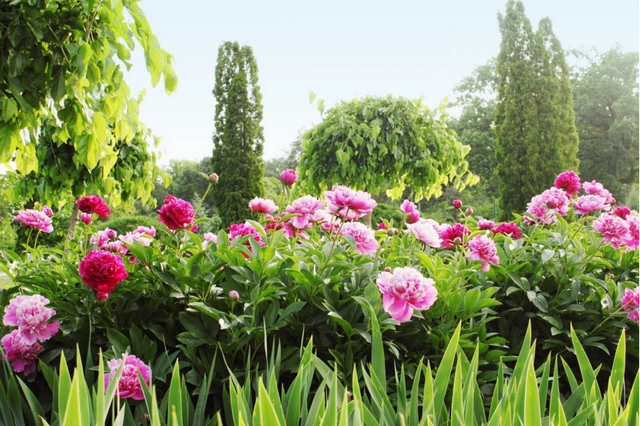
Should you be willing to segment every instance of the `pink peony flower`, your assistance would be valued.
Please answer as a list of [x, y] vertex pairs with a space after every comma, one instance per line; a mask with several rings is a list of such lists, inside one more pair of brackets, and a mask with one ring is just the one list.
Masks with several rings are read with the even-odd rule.
[[605, 198], [607, 203], [611, 204], [615, 204], [615, 200], [612, 195], [608, 190], [603, 187], [603, 185], [595, 180], [589, 182], [583, 182], [583, 188], [587, 194], [594, 195], [598, 195]]
[[103, 250], [93, 250], [80, 262], [78, 271], [82, 278], [83, 283], [99, 293], [98, 294], [102, 299], [107, 294], [113, 291], [117, 285], [121, 283], [128, 275], [122, 257]]
[[148, 388], [150, 386], [151, 378], [151, 369], [143, 362], [135, 356], [123, 354], [121, 359], [114, 359], [107, 362], [110, 371], [104, 375], [105, 392], [110, 384], [124, 360], [124, 366], [118, 384], [116, 391], [116, 395], [123, 399], [130, 398], [136, 400], [144, 400], [144, 393], [139, 378], [138, 372], [139, 372]]
[[356, 248], [361, 254], [365, 255], [375, 253], [380, 245], [375, 238], [375, 234], [373, 230], [364, 224], [357, 222], [347, 222], [343, 224], [340, 232], [342, 236], [348, 236], [353, 238], [356, 243]]
[[460, 223], [457, 223], [453, 225], [442, 225], [438, 230], [440, 237], [442, 240], [441, 247], [446, 248], [453, 248], [457, 244], [464, 244], [464, 236], [471, 233], [469, 229], [464, 225]]
[[112, 242], [108, 242], [101, 247], [102, 250], [113, 253], [117, 253], [122, 255], [126, 255], [129, 251], [128, 247], [121, 241], [110, 241]]
[[623, 240], [624, 244], [631, 250], [638, 249], [640, 236], [639, 233], [639, 217], [636, 215], [628, 215], [626, 219], [629, 231], [627, 235]]
[[385, 272], [379, 273], [376, 283], [383, 296], [383, 309], [392, 316], [391, 317], [400, 322], [406, 322], [411, 318], [414, 309], [419, 310], [425, 310], [430, 308], [437, 299], [437, 292], [432, 279], [424, 277], [420, 272], [413, 268], [409, 267], [400, 267], [394, 269], [393, 273]]
[[298, 177], [298, 176], [295, 170], [291, 169], [285, 169], [280, 175], [280, 179], [283, 184], [288, 185], [293, 185], [296, 181]]
[[563, 190], [568, 194], [571, 195], [579, 193], [581, 186], [580, 179], [576, 173], [572, 170], [568, 170], [559, 174], [555, 180], [554, 184], [555, 188]]
[[478, 229], [484, 230], [488, 229], [492, 229], [495, 225], [494, 221], [491, 220], [481, 219], [477, 222]]
[[377, 205], [376, 201], [372, 199], [369, 193], [362, 191], [356, 191], [345, 186], [338, 185], [333, 187], [332, 191], [325, 191], [325, 196], [328, 202], [327, 209], [330, 213], [349, 220], [356, 220], [372, 212], [373, 208]]
[[20, 210], [18, 215], [13, 218], [13, 222], [14, 221], [22, 223], [27, 226], [36, 228], [45, 233], [51, 233], [53, 230], [52, 221], [50, 217], [43, 212], [36, 210], [30, 209], [25, 210]]
[[408, 200], [404, 200], [400, 207], [401, 211], [406, 215], [406, 222], [410, 224], [417, 223], [420, 219], [420, 214], [415, 203], [411, 202]]
[[482, 271], [488, 271], [491, 263], [498, 263], [500, 259], [497, 255], [497, 250], [494, 241], [484, 235], [476, 235], [469, 243], [469, 247], [471, 250], [466, 256], [471, 260], [477, 260], [482, 262]]
[[159, 211], [159, 220], [166, 225], [169, 229], [173, 231], [184, 228], [184, 229], [193, 230], [194, 210], [191, 204], [181, 199], [177, 198], [172, 195], [168, 195], [165, 199], [162, 206]]
[[203, 235], [205, 241], [210, 242], [214, 242], [212, 243], [218, 244], [218, 236], [211, 232], [208, 232]]
[[90, 240], [90, 244], [95, 245], [100, 249], [104, 247], [109, 241], [117, 236], [117, 232], [109, 228], [105, 228], [104, 230], [98, 231], [93, 235], [91, 236]]
[[89, 213], [81, 213], [80, 216], [80, 220], [84, 223], [88, 225], [91, 224], [91, 223], [93, 219], [93, 214]]
[[613, 214], [623, 219], [626, 219], [629, 214], [630, 216], [631, 212], [631, 211], [629, 207], [623, 206], [619, 206], [614, 210]]
[[253, 212], [257, 212], [269, 214], [274, 213], [279, 208], [272, 200], [256, 197], [249, 202], [249, 207]]
[[570, 196], [562, 190], [553, 187], [545, 191], [541, 194], [548, 208], [555, 210], [559, 215], [563, 216], [567, 214], [569, 207]]
[[38, 341], [42, 342], [49, 339], [59, 331], [59, 322], [47, 322], [56, 314], [55, 310], [45, 307], [49, 303], [48, 299], [40, 295], [33, 295], [29, 296], [21, 295], [13, 298], [5, 309], [5, 313], [3, 320], [4, 325], [16, 326], [26, 344], [32, 344]]
[[86, 196], [75, 201], [78, 206], [80, 211], [86, 213], [95, 213], [103, 219], [107, 218], [111, 213], [110, 209], [106, 203], [101, 197], [94, 195]]
[[153, 238], [156, 236], [156, 230], [154, 226], [148, 227], [143, 226], [139, 226], [132, 232], [135, 234], [141, 235], [146, 235]]
[[388, 229], [385, 223], [384, 222], [380, 222], [377, 227], [376, 230], [386, 230]]
[[461, 208], [463, 204], [461, 200], [457, 199], [454, 199], [452, 202], [453, 207], [457, 209], [459, 209]]
[[623, 297], [621, 302], [621, 306], [624, 310], [629, 312], [628, 318], [640, 323], [638, 308], [640, 307], [640, 287], [636, 287], [635, 289], [625, 289], [625, 293]]
[[27, 343], [19, 330], [14, 330], [9, 334], [5, 335], [1, 340], [7, 361], [11, 362], [13, 370], [17, 372], [21, 372], [25, 375], [33, 374], [36, 368], [36, 361], [40, 353], [44, 351], [44, 347], [37, 342]]
[[[230, 243], [237, 238], [241, 238], [248, 235], [252, 237], [262, 247], [266, 246], [262, 239], [261, 234], [251, 225], [247, 223], [239, 224], [234, 223], [228, 228], [229, 234], [229, 243]], [[245, 243], [245, 245], [250, 246], [248, 239]], [[243, 253], [243, 256], [247, 257], [245, 253]]]
[[[528, 204], [527, 213], [531, 214], [537, 222], [544, 224], [550, 224], [556, 221], [556, 213], [564, 216], [568, 211], [570, 196], [565, 192], [554, 187], [549, 189], [538, 195], [534, 196]], [[526, 218], [524, 219], [530, 222], [531, 218]]]
[[412, 234], [419, 240], [423, 243], [431, 247], [436, 248], [442, 246], [442, 240], [440, 236], [437, 231], [431, 223], [425, 221], [421, 221], [416, 223], [411, 224], [407, 224], [407, 227]]
[[494, 235], [501, 234], [510, 236], [513, 239], [521, 239], [522, 237], [521, 231], [519, 227], [515, 223], [511, 222], [507, 222], [505, 223], [501, 223], [493, 228], [491, 230]]
[[573, 201], [574, 208], [576, 214], [588, 214], [596, 210], [605, 211], [609, 211], [611, 207], [607, 204], [607, 200], [605, 198], [598, 195], [584, 195]]
[[619, 217], [608, 213], [603, 213], [600, 217], [593, 221], [593, 226], [596, 232], [603, 234], [604, 241], [609, 243], [616, 249], [622, 245], [628, 237], [629, 231], [629, 226], [627, 222]]
[[146, 247], [150, 246], [153, 240], [153, 238], [148, 234], [135, 231], [129, 232], [127, 234], [118, 236], [119, 240], [124, 243], [129, 244], [134, 244], [136, 241]]
[[291, 205], [286, 207], [286, 212], [291, 213], [297, 213], [298, 216], [291, 218], [291, 223], [295, 228], [302, 229], [310, 227], [313, 220], [313, 217], [316, 212], [324, 207], [324, 205], [320, 200], [309, 195], [307, 195], [293, 201]]
[[49, 217], [51, 218], [53, 216], [53, 212], [51, 208], [45, 205], [41, 207], [40, 211], [44, 213]]

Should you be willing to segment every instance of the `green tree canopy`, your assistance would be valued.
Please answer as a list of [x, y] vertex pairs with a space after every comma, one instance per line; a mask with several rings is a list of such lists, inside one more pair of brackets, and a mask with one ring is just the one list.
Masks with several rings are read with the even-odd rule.
[[302, 152], [299, 168], [299, 184], [301, 189], [317, 193], [339, 183], [376, 194], [384, 190], [394, 199], [400, 198], [405, 188], [410, 189], [411, 196], [417, 200], [441, 195], [443, 185], [451, 184], [460, 189], [477, 181], [477, 177], [470, 172], [465, 157], [470, 147], [461, 144], [447, 127], [445, 119], [423, 105], [421, 100], [412, 100], [388, 96], [384, 97], [368, 97], [347, 102], [340, 102], [326, 112], [323, 121], [305, 133], [302, 139]]
[[264, 170], [264, 163], [262, 159], [264, 139], [261, 123], [262, 117], [261, 93], [258, 84], [258, 70], [251, 46], [241, 46], [236, 42], [227, 42], [219, 47], [215, 87], [213, 92], [216, 99], [215, 120], [215, 132], [213, 139], [212, 171], [219, 175], [219, 183], [212, 189], [215, 205], [218, 210], [224, 227], [228, 226], [232, 223], [257, 216], [248, 208], [248, 202], [253, 198], [263, 194], [262, 181]]
[[26, 175], [38, 168], [38, 133], [42, 120], [48, 117], [55, 119], [55, 127], [50, 135], [54, 142], [70, 145], [68, 152], [76, 165], [82, 165], [90, 172], [101, 167], [100, 175], [108, 175], [118, 160], [117, 144], [129, 145], [138, 133], [138, 101], [130, 97], [130, 89], [124, 81], [121, 66], [130, 67], [130, 53], [137, 41], [144, 49], [146, 64], [154, 85], [164, 76], [165, 90], [170, 93], [176, 88], [177, 80], [171, 65], [171, 58], [160, 46], [136, 0], [99, 2], [92, 0], [59, 0], [55, 1], [4, 1], [0, 3], [0, 27], [3, 35], [0, 39], [0, 163], [14, 162], [18, 171]]

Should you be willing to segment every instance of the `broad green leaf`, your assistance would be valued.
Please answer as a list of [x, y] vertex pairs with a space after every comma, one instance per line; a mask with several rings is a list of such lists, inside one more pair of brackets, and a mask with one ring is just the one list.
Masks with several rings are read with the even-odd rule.
[[88, 170], [93, 170], [97, 165], [100, 158], [100, 143], [94, 134], [84, 134], [77, 139], [76, 138], [75, 146], [80, 162], [87, 167]]

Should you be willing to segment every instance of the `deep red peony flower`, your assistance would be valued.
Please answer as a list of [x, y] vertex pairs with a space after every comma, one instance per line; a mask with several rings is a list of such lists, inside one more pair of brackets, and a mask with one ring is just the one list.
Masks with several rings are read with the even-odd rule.
[[93, 195], [85, 196], [75, 201], [78, 206], [80, 211], [84, 213], [95, 213], [103, 219], [107, 218], [111, 213], [110, 209], [106, 203], [101, 197]]
[[104, 299], [108, 298], [108, 293], [112, 292], [118, 284], [122, 282], [128, 275], [123, 260], [120, 256], [114, 254], [103, 250], [93, 250], [80, 262], [78, 271], [82, 278], [83, 283], [97, 291], [100, 299]]
[[172, 195], [168, 195], [165, 199], [162, 206], [159, 211], [159, 220], [167, 226], [170, 230], [174, 231], [182, 228], [192, 230], [193, 226], [192, 224], [194, 217], [194, 209], [190, 203], [181, 199], [177, 198]]

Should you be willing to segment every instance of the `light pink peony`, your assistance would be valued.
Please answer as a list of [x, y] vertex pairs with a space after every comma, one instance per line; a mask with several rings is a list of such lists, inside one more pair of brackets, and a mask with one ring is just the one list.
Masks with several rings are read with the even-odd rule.
[[436, 248], [442, 246], [442, 240], [440, 236], [437, 231], [431, 223], [425, 221], [422, 221], [411, 224], [407, 224], [408, 230], [420, 241], [428, 246]]
[[495, 225], [494, 221], [485, 219], [479, 219], [477, 223], [478, 229], [484, 230], [489, 229], [489, 230], [493, 228]]
[[490, 263], [499, 263], [499, 258], [497, 255], [497, 250], [494, 241], [484, 235], [476, 235], [469, 243], [469, 247], [471, 250], [466, 256], [471, 260], [482, 261], [482, 270], [486, 272], [490, 267]]
[[286, 212], [291, 213], [296, 213], [299, 215], [290, 219], [291, 223], [295, 228], [302, 229], [311, 227], [311, 222], [313, 222], [315, 213], [324, 207], [324, 205], [320, 200], [309, 195], [307, 195], [293, 201], [291, 205], [286, 207]]
[[408, 200], [404, 200], [400, 207], [401, 211], [405, 214], [407, 223], [412, 224], [418, 222], [420, 219], [420, 214], [415, 203], [411, 202]]
[[49, 217], [51, 218], [53, 216], [53, 212], [51, 208], [45, 205], [41, 207], [40, 211], [44, 213]]
[[[550, 224], [556, 221], [556, 213], [562, 216], [567, 214], [569, 207], [570, 195], [562, 190], [554, 187], [545, 191], [541, 194], [534, 196], [528, 204], [527, 213], [531, 214], [537, 222], [544, 224]], [[531, 218], [524, 218], [528, 221], [531, 221]]]
[[572, 170], [568, 170], [564, 172], [559, 174], [555, 180], [554, 184], [555, 188], [563, 190], [570, 195], [578, 194], [581, 188], [581, 184], [579, 176]]
[[156, 230], [154, 226], [148, 227], [142, 226], [138, 226], [133, 232], [136, 234], [142, 235], [146, 235], [153, 238], [156, 236]]
[[598, 195], [584, 195], [573, 201], [573, 205], [576, 213], [581, 215], [590, 213], [597, 210], [602, 211], [609, 211], [611, 207], [607, 202], [606, 198]]
[[639, 217], [636, 215], [627, 215], [626, 219], [629, 231], [623, 240], [624, 244], [631, 250], [638, 249], [640, 236], [639, 229]]
[[411, 318], [414, 309], [419, 310], [425, 310], [430, 308], [437, 299], [437, 291], [431, 278], [425, 278], [420, 272], [413, 268], [409, 267], [400, 267], [394, 269], [393, 273], [385, 272], [379, 273], [376, 283], [383, 296], [383, 309], [392, 316], [391, 317], [400, 322], [406, 322]]
[[357, 222], [347, 222], [342, 225], [340, 233], [344, 236], [352, 237], [356, 243], [356, 248], [361, 254], [365, 255], [375, 253], [380, 245], [375, 238], [375, 234], [373, 230], [364, 224]]
[[52, 221], [50, 217], [45, 213], [41, 211], [30, 209], [25, 210], [20, 210], [18, 215], [13, 218], [13, 222], [14, 221], [22, 223], [27, 226], [36, 228], [45, 233], [51, 233], [53, 230]]
[[103, 219], [107, 218], [111, 213], [110, 209], [106, 203], [101, 197], [94, 195], [86, 196], [75, 201], [78, 206], [80, 211], [86, 213], [95, 213]]
[[615, 200], [612, 195], [608, 190], [603, 187], [602, 183], [601, 183], [594, 180], [590, 182], [584, 182], [582, 186], [586, 193], [592, 195], [598, 195], [605, 198], [607, 203], [615, 204]]
[[103, 250], [93, 250], [80, 262], [78, 271], [82, 278], [83, 283], [98, 292], [97, 297], [101, 299], [108, 299], [108, 293], [112, 292], [118, 284], [128, 277], [128, 275], [122, 257]]
[[504, 223], [500, 223], [499, 225], [493, 227], [491, 231], [495, 235], [500, 234], [509, 236], [513, 239], [522, 239], [522, 234], [520, 228], [516, 224], [512, 222], [508, 222]]
[[151, 379], [151, 369], [143, 362], [135, 356], [123, 354], [121, 359], [114, 359], [107, 362], [109, 372], [104, 375], [104, 380], [105, 392], [111, 382], [114, 378], [124, 360], [124, 365], [116, 391], [116, 395], [123, 399], [130, 398], [134, 400], [144, 400], [144, 393], [139, 378], [138, 372], [139, 372], [148, 388], [150, 387]]
[[527, 205], [527, 213], [531, 215], [535, 219], [531, 219], [531, 218], [527, 216], [523, 219], [528, 222], [536, 222], [544, 224], [549, 224], [554, 223], [557, 219], [554, 211], [547, 206], [545, 198], [541, 195], [535, 195]]
[[229, 298], [233, 299], [236, 301], [238, 301], [240, 297], [238, 292], [235, 290], [230, 290], [228, 294]]
[[293, 185], [296, 181], [298, 177], [298, 176], [295, 170], [291, 169], [285, 169], [280, 175], [280, 179], [283, 184], [288, 185]]
[[[134, 244], [136, 241], [146, 247], [150, 246], [154, 238], [149, 234], [145, 232], [139, 232], [138, 229], [123, 235], [118, 236], [118, 239], [122, 242], [128, 244]], [[155, 228], [153, 232], [155, 235]]]
[[356, 191], [343, 185], [333, 186], [331, 191], [325, 191], [325, 196], [327, 199], [327, 209], [330, 213], [349, 220], [356, 220], [372, 212], [373, 208], [377, 205], [376, 201], [372, 199], [369, 193], [362, 191]]
[[24, 339], [23, 335], [18, 330], [14, 330], [9, 334], [5, 335], [1, 340], [6, 358], [11, 364], [14, 371], [22, 372], [25, 376], [35, 372], [37, 359], [39, 354], [44, 351], [44, 347], [37, 342], [31, 343], [27, 343]]
[[114, 239], [117, 235], [116, 231], [109, 228], [104, 228], [106, 229], [98, 231], [93, 235], [91, 236], [90, 240], [90, 244], [94, 245], [98, 248], [102, 249], [110, 240]]
[[250, 201], [248, 205], [253, 212], [257, 212], [269, 214], [274, 213], [279, 208], [272, 200], [256, 197]]
[[636, 287], [635, 289], [625, 289], [625, 293], [621, 301], [621, 306], [624, 310], [629, 312], [628, 317], [629, 318], [637, 322], [640, 322], [639, 314], [638, 309], [640, 306], [640, 287]]
[[627, 222], [619, 217], [608, 213], [603, 213], [600, 217], [593, 221], [593, 226], [596, 232], [603, 234], [604, 241], [610, 243], [615, 249], [620, 248], [621, 245], [625, 243], [629, 233], [629, 226]]
[[466, 226], [460, 223], [457, 223], [453, 225], [441, 225], [439, 229], [437, 228], [439, 235], [442, 240], [441, 247], [446, 248], [454, 248], [457, 244], [466, 245], [464, 241], [464, 236], [470, 234], [471, 232]]
[[19, 295], [10, 300], [9, 304], [5, 309], [3, 320], [4, 325], [16, 326], [26, 344], [32, 344], [38, 341], [42, 342], [51, 338], [59, 329], [59, 321], [47, 323], [56, 313], [54, 309], [45, 307], [50, 303], [48, 299], [40, 295]]
[[159, 220], [167, 226], [170, 230], [174, 231], [178, 229], [182, 229], [195, 230], [193, 223], [195, 213], [192, 205], [186, 201], [175, 197], [172, 195], [168, 195], [165, 199], [162, 206], [159, 211]]

